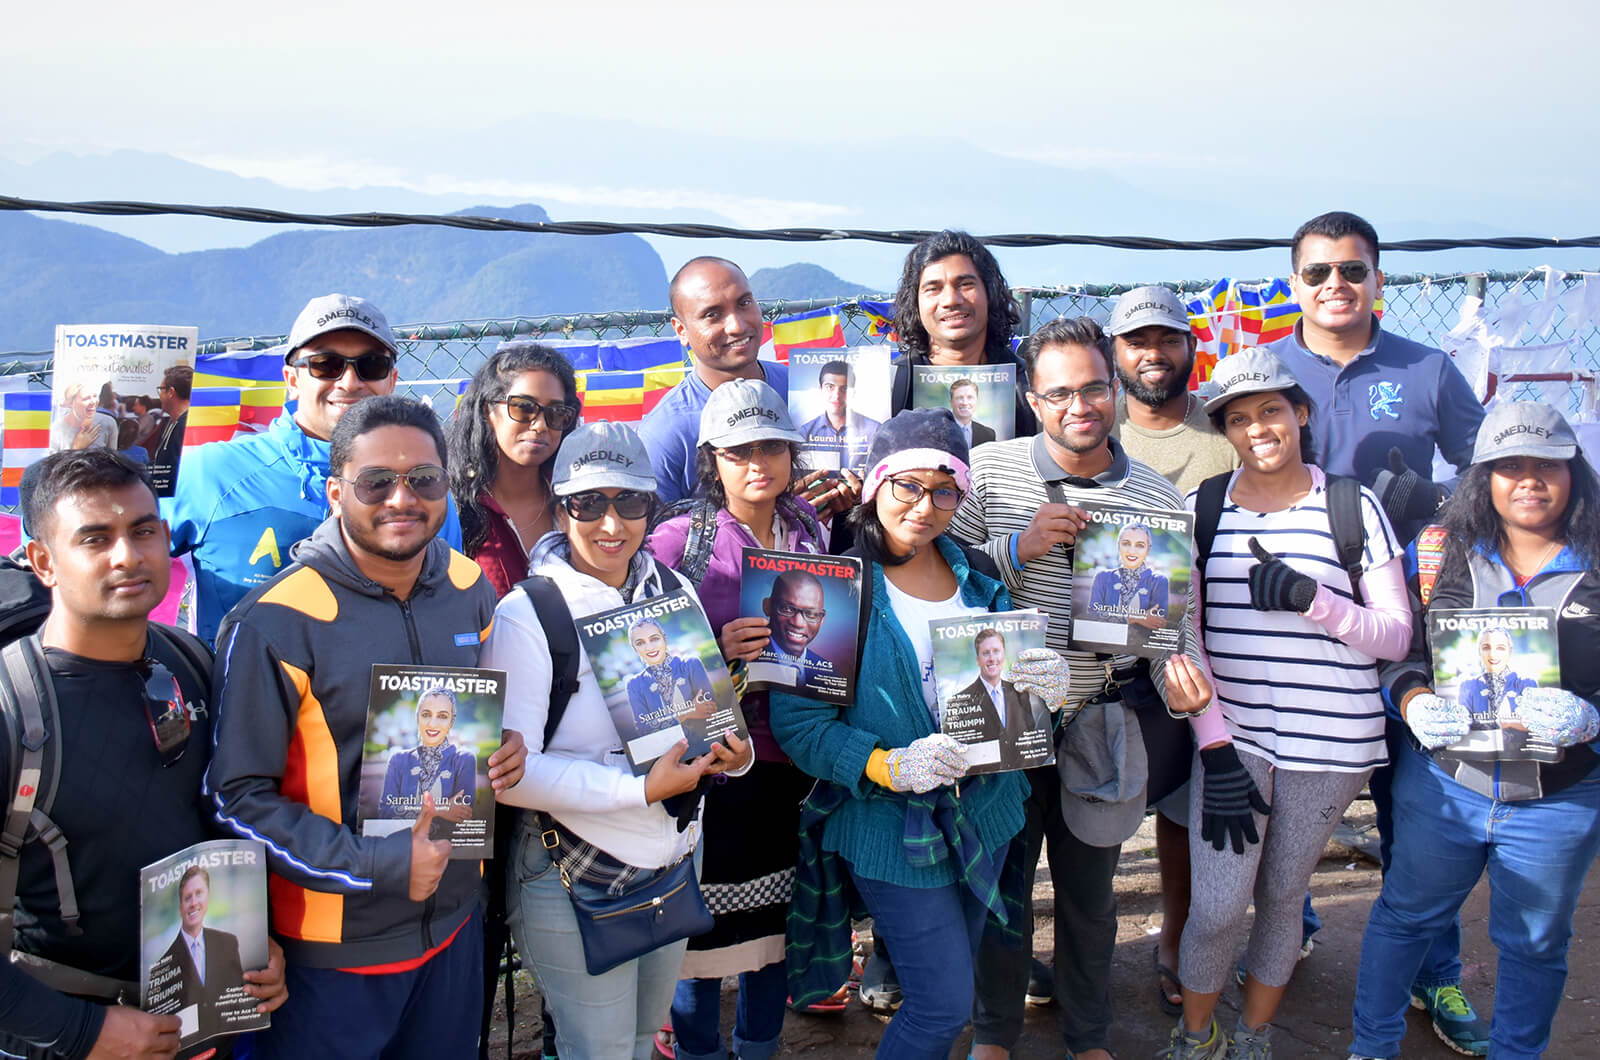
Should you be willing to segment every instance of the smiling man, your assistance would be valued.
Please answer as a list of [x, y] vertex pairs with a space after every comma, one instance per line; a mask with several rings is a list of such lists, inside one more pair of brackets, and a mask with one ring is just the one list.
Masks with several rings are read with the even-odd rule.
[[[312, 299], [297, 317], [289, 334], [283, 372], [290, 403], [266, 432], [200, 447], [184, 456], [174, 496], [163, 501], [162, 511], [172, 529], [173, 555], [190, 554], [195, 572], [195, 632], [211, 643], [225, 614], [251, 590], [271, 580], [290, 560], [290, 547], [309, 536], [328, 514], [324, 485], [328, 477], [329, 439], [343, 413], [365, 398], [392, 393], [397, 381], [398, 347], [384, 313], [364, 298], [335, 293]], [[453, 504], [448, 506], [442, 535], [453, 548], [462, 544]]]
[[204, 921], [209, 906], [210, 876], [204, 867], [192, 864], [181, 876], [179, 886], [180, 929], [164, 957], [179, 969], [182, 1007], [197, 1005], [198, 1033], [202, 1040], [216, 1033], [219, 1027], [215, 1005], [226, 989], [242, 982], [243, 971], [237, 938], [230, 933], [206, 927]]

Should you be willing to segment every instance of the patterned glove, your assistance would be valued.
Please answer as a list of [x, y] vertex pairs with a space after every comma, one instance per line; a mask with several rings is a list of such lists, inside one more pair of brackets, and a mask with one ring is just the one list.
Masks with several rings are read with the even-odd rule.
[[1410, 698], [1406, 703], [1405, 719], [1420, 744], [1427, 750], [1434, 750], [1465, 738], [1471, 727], [1471, 714], [1457, 701], [1443, 698], [1431, 693], [1421, 693]]
[[1199, 751], [1203, 770], [1202, 840], [1211, 842], [1215, 850], [1222, 851], [1230, 838], [1234, 854], [1243, 854], [1245, 843], [1256, 844], [1259, 838], [1252, 812], [1269, 814], [1271, 810], [1241, 762], [1233, 745], [1227, 743]]
[[1265, 611], [1281, 610], [1303, 613], [1311, 608], [1317, 589], [1317, 582], [1307, 575], [1296, 571], [1263, 547], [1255, 537], [1250, 537], [1249, 546], [1258, 564], [1250, 568], [1248, 574], [1251, 604], [1256, 610]]
[[[1039, 698], [1052, 713], [1059, 712], [1068, 702], [1071, 677], [1070, 668], [1062, 656], [1053, 650], [1044, 647], [1022, 650], [1010, 672], [1011, 680], [1019, 692], [1030, 693]], [[1069, 717], [1077, 711], [1072, 710], [1065, 716]]]
[[1440, 491], [1434, 483], [1423, 478], [1406, 465], [1403, 453], [1398, 447], [1392, 447], [1388, 455], [1388, 467], [1378, 471], [1370, 485], [1390, 522], [1397, 527], [1426, 520], [1432, 516], [1440, 505]]
[[892, 790], [899, 792], [911, 791], [920, 794], [951, 783], [965, 775], [968, 767], [959, 742], [947, 734], [936, 733], [917, 739], [907, 746], [890, 751], [887, 760]]
[[1567, 747], [1592, 740], [1600, 731], [1600, 717], [1594, 705], [1563, 688], [1528, 688], [1519, 694], [1516, 715], [1532, 736], [1548, 741], [1560, 747]]

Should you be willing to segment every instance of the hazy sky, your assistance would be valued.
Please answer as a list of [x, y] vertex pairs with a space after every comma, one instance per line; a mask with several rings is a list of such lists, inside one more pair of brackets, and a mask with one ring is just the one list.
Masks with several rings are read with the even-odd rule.
[[[857, 166], [862, 184], [916, 202], [922, 175], [895, 168], [896, 144], [936, 140], [1105, 175], [1174, 199], [1248, 196], [1309, 217], [1296, 196], [1329, 198], [1346, 185], [1448, 188], [1455, 222], [1481, 189], [1485, 224], [1519, 230], [1518, 203], [1587, 202], [1598, 141], [1592, 80], [1598, 9], [1580, 2], [1523, 8], [1477, 2], [1178, 4], [1113, 4], [839, 0], [770, 5], [704, 0], [676, 3], [307, 2], [280, 0], [243, 10], [182, 0], [145, 6], [87, 0], [77, 4], [12, 4], [0, 46], [0, 157], [26, 162], [48, 153], [142, 148], [305, 189], [382, 184], [485, 200], [566, 201], [560, 217], [625, 215], [631, 210], [714, 211], [742, 225], [825, 224], [891, 228], [900, 218], [864, 215], [839, 190], [811, 195], [795, 180], [769, 191], [745, 142], [792, 138], [820, 165]], [[641, 162], [600, 175], [556, 165], [620, 137]], [[649, 169], [653, 148], [692, 154], [703, 144], [709, 171], [726, 162], [728, 182]], [[1600, 230], [1600, 215], [1559, 214], [1531, 234], [1571, 235]], [[1038, 221], [1038, 231], [1097, 231], [1093, 208]], [[1286, 233], [1228, 231], [1219, 223], [1212, 236]]]

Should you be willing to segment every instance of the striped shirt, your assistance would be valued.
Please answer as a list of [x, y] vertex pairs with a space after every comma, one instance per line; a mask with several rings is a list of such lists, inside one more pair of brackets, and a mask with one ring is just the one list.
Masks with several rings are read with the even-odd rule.
[[[1012, 535], [1024, 532], [1042, 504], [1052, 502], [1045, 482], [1058, 485], [1069, 503], [1086, 502], [1121, 504], [1140, 509], [1181, 507], [1181, 497], [1166, 479], [1146, 465], [1131, 459], [1115, 439], [1107, 439], [1112, 455], [1111, 467], [1091, 480], [1068, 475], [1049, 454], [1043, 435], [989, 443], [972, 451], [970, 490], [949, 529], [961, 541], [983, 549], [996, 564], [1017, 608], [1038, 608], [1049, 616], [1045, 644], [1065, 657], [1072, 673], [1069, 701], [1076, 705], [1105, 689], [1108, 661], [1114, 669], [1134, 664], [1138, 657], [1124, 654], [1112, 655], [1070, 648], [1070, 614], [1073, 573], [1071, 551], [1065, 546], [1054, 546], [1049, 552], [1022, 565], [1013, 559]], [[1165, 699], [1165, 668], [1157, 663], [1150, 668], [1156, 687]], [[1189, 623], [1192, 609], [1184, 615], [1184, 641], [1193, 656], [1198, 657]]]
[[[1309, 618], [1287, 611], [1258, 611], [1251, 606], [1247, 573], [1256, 563], [1249, 546], [1251, 536], [1294, 569], [1312, 577], [1342, 598], [1353, 600], [1349, 578], [1339, 562], [1329, 522], [1324, 474], [1312, 467], [1313, 488], [1301, 502], [1283, 511], [1257, 514], [1232, 502], [1233, 474], [1204, 576], [1203, 636], [1220, 705], [1232, 740], [1282, 769], [1313, 771], [1359, 772], [1385, 763], [1384, 711], [1374, 657], [1342, 643]], [[1372, 493], [1363, 487], [1360, 494], [1365, 541], [1362, 570], [1369, 572], [1400, 554], [1402, 548]], [[1185, 503], [1192, 511], [1196, 494], [1191, 492]]]

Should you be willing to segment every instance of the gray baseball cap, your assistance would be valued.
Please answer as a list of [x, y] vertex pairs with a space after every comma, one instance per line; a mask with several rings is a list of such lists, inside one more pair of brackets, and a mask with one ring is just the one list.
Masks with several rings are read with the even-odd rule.
[[1117, 847], [1139, 830], [1147, 806], [1148, 761], [1136, 712], [1118, 700], [1108, 703], [1087, 705], [1066, 727], [1056, 762], [1061, 784], [1062, 817], [1075, 838], [1094, 847]]
[[1569, 460], [1578, 455], [1579, 445], [1575, 433], [1564, 417], [1551, 406], [1529, 401], [1501, 401], [1489, 408], [1479, 428], [1472, 458], [1474, 464], [1514, 456], [1524, 456]]
[[803, 439], [794, 426], [785, 402], [769, 385], [760, 380], [734, 379], [719, 385], [711, 394], [701, 414], [698, 444], [728, 447], [769, 439], [778, 439], [799, 444]]
[[1297, 379], [1274, 353], [1263, 347], [1253, 347], [1241, 350], [1224, 358], [1213, 368], [1210, 379], [1200, 387], [1199, 393], [1205, 400], [1204, 409], [1207, 414], [1213, 413], [1235, 398], [1251, 394], [1285, 390], [1298, 385]]
[[322, 335], [338, 330], [351, 329], [365, 332], [378, 340], [398, 358], [399, 352], [395, 338], [386, 317], [378, 307], [363, 298], [337, 293], [316, 297], [308, 302], [294, 322], [287, 340], [286, 359], [305, 344]]
[[1188, 312], [1176, 294], [1165, 286], [1151, 285], [1134, 288], [1121, 295], [1113, 308], [1106, 330], [1106, 334], [1115, 337], [1152, 324], [1185, 332], [1191, 331]]
[[597, 421], [580, 426], [565, 437], [556, 455], [552, 479], [552, 492], [557, 496], [566, 496], [583, 491], [608, 488], [627, 489], [650, 493], [656, 492], [656, 482], [648, 455], [640, 438], [629, 425], [607, 421]]

